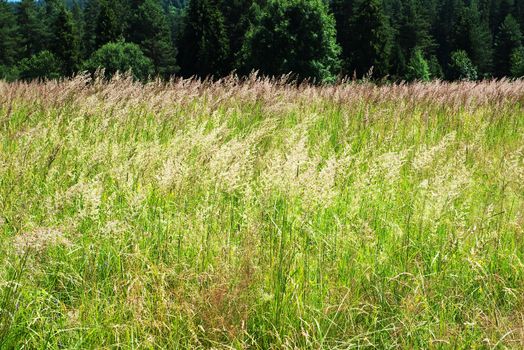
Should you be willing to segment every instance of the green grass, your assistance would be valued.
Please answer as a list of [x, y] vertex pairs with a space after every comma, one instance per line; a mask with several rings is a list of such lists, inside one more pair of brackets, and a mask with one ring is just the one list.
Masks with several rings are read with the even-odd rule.
[[266, 81], [204, 83], [181, 81], [166, 85], [155, 83], [144, 86], [124, 80], [86, 85], [81, 78], [60, 83], [0, 83], [0, 349], [170, 348], [309, 349], [388, 348], [470, 349], [519, 348], [524, 346], [524, 82], [438, 83], [378, 87], [354, 84], [330, 87], [288, 86]]

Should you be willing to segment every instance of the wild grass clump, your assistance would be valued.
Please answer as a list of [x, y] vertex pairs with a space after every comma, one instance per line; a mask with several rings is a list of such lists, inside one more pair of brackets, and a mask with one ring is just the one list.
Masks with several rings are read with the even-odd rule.
[[293, 85], [253, 77], [243, 82], [230, 77], [216, 82], [189, 80], [141, 84], [122, 76], [106, 82], [80, 77], [60, 82], [0, 84], [0, 348], [274, 348], [519, 348], [524, 347], [524, 81], [440, 82], [385, 86], [351, 83], [332, 86]]

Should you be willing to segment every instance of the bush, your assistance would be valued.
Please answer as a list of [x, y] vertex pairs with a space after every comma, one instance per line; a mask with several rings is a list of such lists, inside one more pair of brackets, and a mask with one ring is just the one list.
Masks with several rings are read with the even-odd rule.
[[150, 59], [145, 56], [138, 45], [131, 43], [118, 42], [114, 43], [107, 43], [95, 52], [93, 54], [90, 59], [84, 63], [84, 69], [92, 73], [99, 69], [104, 69], [105, 77], [109, 79], [117, 72], [130, 72], [136, 79], [145, 80], [154, 72], [153, 64]]
[[341, 50], [336, 41], [335, 21], [324, 2], [319, 0], [303, 0], [281, 1], [273, 0], [268, 2], [264, 10], [257, 14], [257, 18], [246, 35], [242, 50], [241, 67], [244, 72], [257, 69], [264, 75], [277, 76], [292, 72], [299, 80], [306, 79], [312, 79], [317, 82], [335, 82], [340, 66], [339, 54]]
[[0, 65], [0, 80], [13, 81], [17, 79], [18, 77], [18, 72], [16, 68], [17, 67], [11, 67], [3, 65]]
[[24, 80], [49, 79], [56, 79], [60, 77], [60, 62], [51, 51], [42, 51], [28, 58], [23, 58], [19, 64], [19, 78]]
[[477, 70], [468, 56], [466, 52], [462, 50], [457, 50], [459, 51], [455, 51], [451, 54], [450, 73], [450, 78], [454, 80], [476, 80], [478, 77]]
[[421, 49], [415, 49], [412, 54], [410, 60], [408, 64], [408, 71], [406, 76], [407, 80], [412, 81], [430, 81], [430, 72], [428, 63], [423, 56]]
[[517, 47], [513, 52], [511, 56], [510, 64], [511, 66], [511, 75], [514, 77], [524, 77], [524, 48], [522, 47]]

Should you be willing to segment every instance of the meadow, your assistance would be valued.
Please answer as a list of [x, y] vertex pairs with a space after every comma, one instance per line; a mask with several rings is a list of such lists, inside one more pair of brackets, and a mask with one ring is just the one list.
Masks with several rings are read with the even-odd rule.
[[254, 77], [241, 81], [230, 77], [217, 81], [180, 80], [142, 84], [121, 76], [106, 82], [81, 76], [69, 80], [34, 83], [0, 83], [0, 349], [341, 349], [364, 348], [391, 349], [493, 349], [524, 348], [524, 81], [438, 82], [379, 86], [352, 82], [327, 86], [300, 85]]

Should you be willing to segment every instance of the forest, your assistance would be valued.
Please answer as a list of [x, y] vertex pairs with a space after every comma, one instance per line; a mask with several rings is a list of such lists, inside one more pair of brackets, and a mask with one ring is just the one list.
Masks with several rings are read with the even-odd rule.
[[234, 349], [265, 350], [432, 349], [524, 349], [524, 0], [84, 0], [0, 1], [0, 349]]
[[345, 77], [395, 81], [424, 81], [432, 79], [459, 80], [474, 80], [487, 78], [518, 77], [524, 75], [524, 54], [522, 29], [524, 25], [524, 1], [504, 0], [191, 0], [72, 0], [12, 1], [0, 0], [0, 78], [11, 80], [49, 79], [104, 68], [107, 77], [118, 71], [131, 71], [137, 79], [178, 76], [221, 77], [234, 72], [242, 76], [254, 71], [267, 76], [290, 74], [297, 78], [320, 82], [330, 82]]

